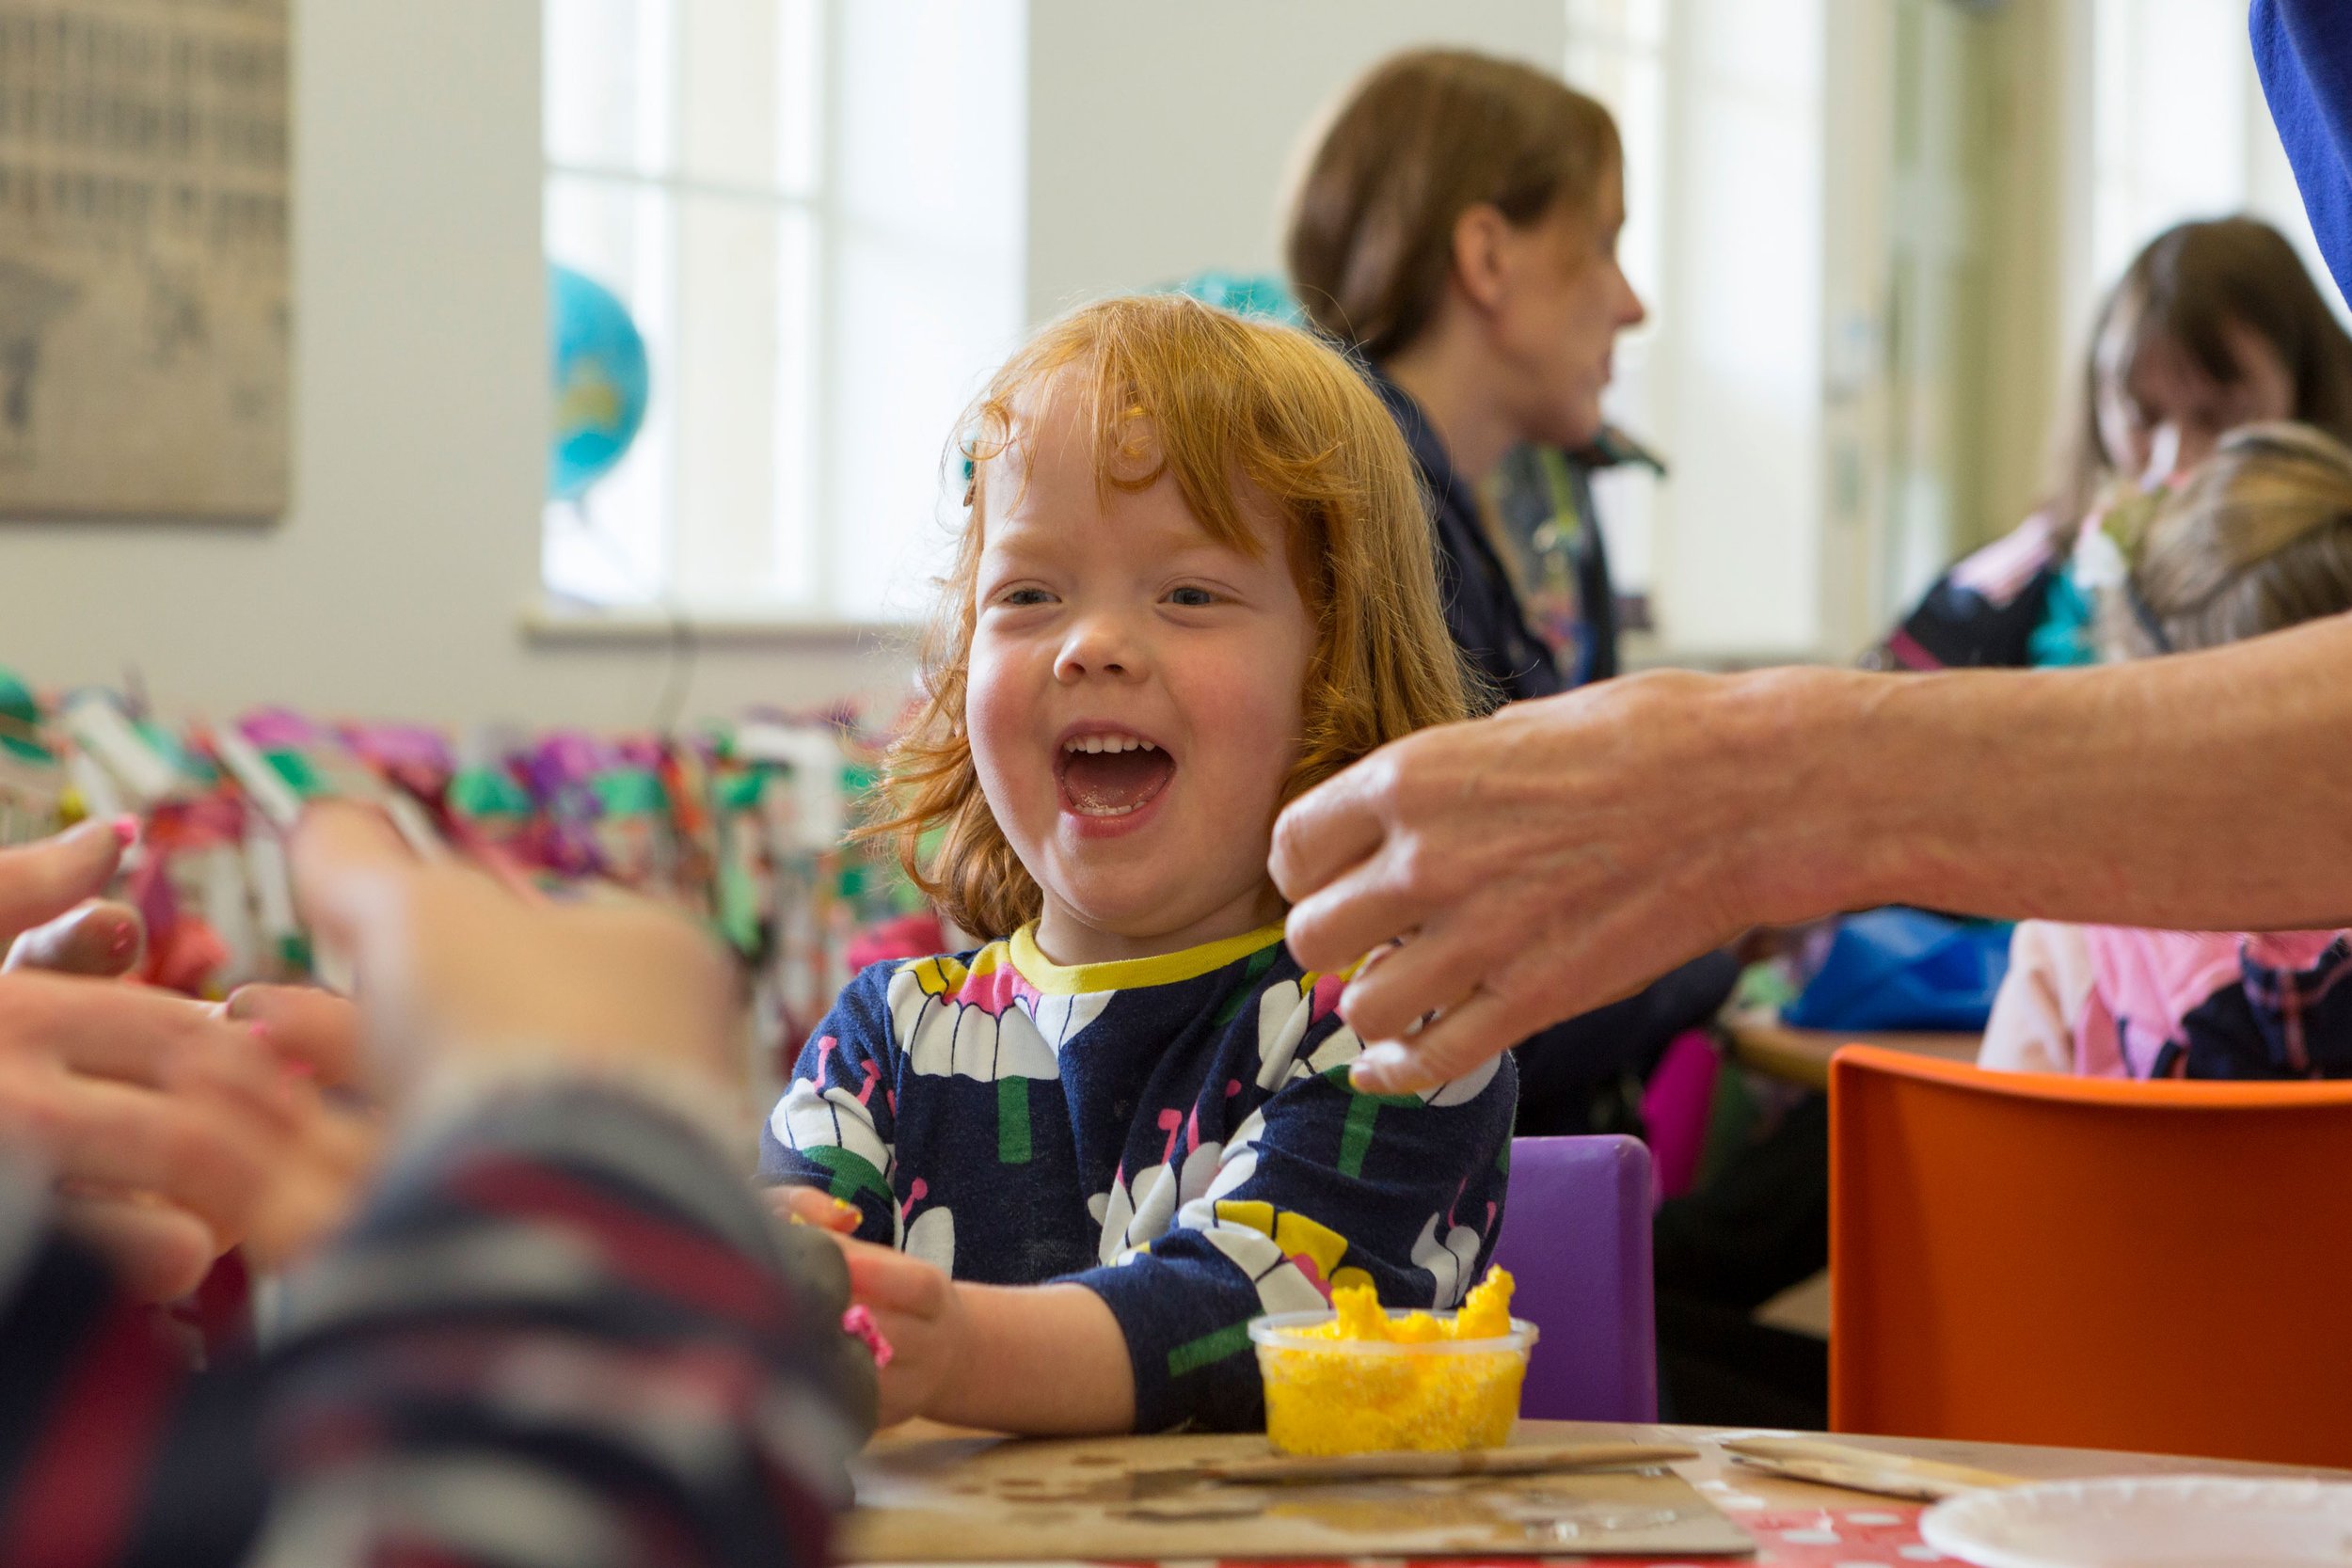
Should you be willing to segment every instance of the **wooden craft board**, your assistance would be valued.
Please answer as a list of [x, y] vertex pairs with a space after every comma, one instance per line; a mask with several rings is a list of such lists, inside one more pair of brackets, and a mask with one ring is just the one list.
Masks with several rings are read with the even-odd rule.
[[[1753, 1541], [1672, 1470], [1507, 1477], [1462, 1477], [1269, 1487], [1214, 1485], [1183, 1473], [1200, 1464], [1263, 1457], [1268, 1450], [1261, 1433], [1051, 1441], [961, 1436], [881, 1443], [853, 1465], [859, 1500], [847, 1524], [842, 1555], [853, 1563], [1092, 1560], [1348, 1559], [1374, 1556], [1722, 1555], [1752, 1552]], [[1563, 1441], [1550, 1423], [1522, 1422], [1514, 1439], [1520, 1444]]]

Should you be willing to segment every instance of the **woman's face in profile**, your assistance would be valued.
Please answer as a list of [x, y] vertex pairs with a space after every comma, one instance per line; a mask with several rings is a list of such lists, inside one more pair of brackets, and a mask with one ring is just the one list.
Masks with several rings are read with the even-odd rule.
[[1512, 372], [1506, 383], [1520, 438], [1572, 450], [1588, 444], [1601, 430], [1601, 396], [1611, 378], [1613, 345], [1618, 334], [1645, 320], [1645, 308], [1622, 271], [1615, 250], [1625, 214], [1621, 173], [1613, 169], [1605, 176], [1590, 208], [1568, 203], [1512, 236], [1517, 264], [1511, 268], [1512, 282], [1491, 322], [1497, 347]]
[[2294, 381], [2279, 356], [2260, 335], [2239, 325], [2227, 328], [2225, 335], [2237, 374], [2227, 382], [2215, 379], [2185, 348], [2166, 336], [2152, 337], [2133, 356], [2128, 378], [2117, 373], [2128, 344], [2120, 325], [2100, 343], [2097, 417], [2101, 442], [2116, 473], [2127, 478], [2159, 483], [2193, 469], [2212, 453], [2225, 435], [2244, 425], [2296, 417]]

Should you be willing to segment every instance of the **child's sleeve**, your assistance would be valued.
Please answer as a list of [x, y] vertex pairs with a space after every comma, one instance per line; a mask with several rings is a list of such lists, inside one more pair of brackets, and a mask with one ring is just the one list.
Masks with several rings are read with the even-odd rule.
[[2094, 974], [2079, 927], [2028, 920], [2018, 925], [2012, 934], [2009, 968], [1994, 1000], [1977, 1066], [1994, 1070], [2063, 1074], [2075, 1071], [2082, 1053], [2076, 1032], [2090, 1027], [2089, 1011], [2094, 987]]
[[1355, 1035], [1328, 1014], [1311, 1024], [1285, 1060], [1266, 1059], [1260, 1081], [1280, 1085], [1222, 1150], [1187, 1148], [1183, 1168], [1190, 1175], [1193, 1158], [1215, 1162], [1198, 1196], [1190, 1180], [1170, 1230], [1111, 1264], [1072, 1276], [1105, 1300], [1126, 1337], [1136, 1377], [1136, 1431], [1153, 1433], [1184, 1425], [1242, 1431], [1263, 1424], [1263, 1391], [1247, 1324], [1263, 1314], [1323, 1309], [1331, 1287], [1370, 1283], [1386, 1307], [1454, 1307], [1485, 1269], [1500, 1228], [1517, 1092], [1517, 1068], [1507, 1054], [1426, 1094], [1391, 1097], [1358, 1093], [1348, 1085], [1347, 1069], [1362, 1049]]
[[766, 1183], [813, 1186], [855, 1206], [860, 1213], [859, 1239], [895, 1245], [896, 1208], [891, 1187], [897, 1054], [887, 991], [896, 964], [885, 963], [866, 968], [850, 982], [801, 1052], [790, 1085], [764, 1123], [759, 1136], [759, 1176]]

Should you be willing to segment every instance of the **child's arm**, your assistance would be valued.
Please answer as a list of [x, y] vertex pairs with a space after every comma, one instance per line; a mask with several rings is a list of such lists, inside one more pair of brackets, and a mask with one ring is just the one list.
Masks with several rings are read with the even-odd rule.
[[758, 1176], [765, 1182], [816, 1189], [854, 1211], [854, 1224], [847, 1213], [806, 1213], [806, 1200], [778, 1193], [771, 1204], [780, 1212], [802, 1212], [815, 1223], [888, 1245], [896, 1239], [896, 1210], [889, 1180], [892, 1164], [896, 1053], [888, 1000], [892, 965], [875, 965], [853, 978], [801, 1052], [790, 1085], [761, 1128]]
[[[1506, 1055], [1422, 1095], [1378, 1096], [1356, 1093], [1346, 1075], [1361, 1043], [1330, 1014], [1310, 1023], [1299, 1045], [1270, 1047], [1263, 1073], [1281, 1087], [1240, 1125], [1224, 1149], [1197, 1148], [1180, 1139], [1170, 1154], [1187, 1169], [1197, 1157], [1215, 1161], [1166, 1233], [1111, 1264], [1073, 1277], [1104, 1300], [1125, 1338], [1133, 1368], [1134, 1430], [1157, 1431], [1183, 1425], [1242, 1431], [1263, 1422], [1263, 1392], [1247, 1324], [1261, 1314], [1325, 1308], [1331, 1287], [1368, 1283], [1387, 1307], [1454, 1307], [1485, 1266], [1499, 1233], [1517, 1082], [1516, 1067]], [[1280, 1019], [1269, 1019], [1261, 1039], [1277, 1042], [1289, 1033]]]
[[959, 1425], [1032, 1434], [1074, 1434], [1126, 1432], [1135, 1424], [1134, 1379], [1126, 1339], [1110, 1309], [1095, 1292], [1073, 1284], [1009, 1287], [957, 1283], [929, 1262], [880, 1245], [845, 1241], [853, 1298], [870, 1310], [893, 1353], [881, 1376], [883, 1424], [918, 1415]]

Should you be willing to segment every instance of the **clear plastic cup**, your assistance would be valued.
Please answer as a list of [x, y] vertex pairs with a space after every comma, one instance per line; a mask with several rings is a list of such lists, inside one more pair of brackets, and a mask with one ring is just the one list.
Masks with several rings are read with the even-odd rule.
[[[1513, 1318], [1508, 1337], [1408, 1343], [1313, 1338], [1300, 1332], [1329, 1323], [1335, 1314], [1325, 1311], [1272, 1315], [1249, 1323], [1263, 1383], [1269, 1443], [1279, 1453], [1325, 1455], [1399, 1450], [1451, 1451], [1499, 1447], [1507, 1441], [1517, 1418], [1525, 1370], [1538, 1333], [1534, 1323]], [[1411, 1314], [1391, 1309], [1392, 1323]], [[1454, 1312], [1429, 1314], [1449, 1322]]]

